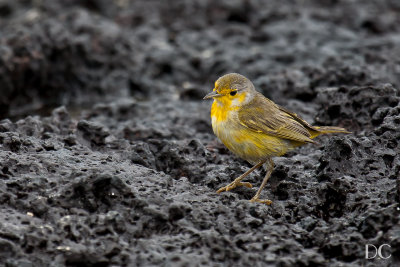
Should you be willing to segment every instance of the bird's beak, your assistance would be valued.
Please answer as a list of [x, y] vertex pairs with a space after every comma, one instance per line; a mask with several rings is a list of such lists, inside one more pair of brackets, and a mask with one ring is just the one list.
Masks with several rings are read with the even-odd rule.
[[218, 91], [213, 91], [209, 93], [202, 99], [208, 99], [220, 96], [222, 96], [216, 92]]

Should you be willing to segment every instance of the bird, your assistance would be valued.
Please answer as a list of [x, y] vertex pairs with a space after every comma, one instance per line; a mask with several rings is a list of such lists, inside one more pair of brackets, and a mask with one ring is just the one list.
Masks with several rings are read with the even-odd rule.
[[266, 174], [258, 190], [250, 201], [271, 205], [272, 201], [268, 199], [260, 199], [261, 192], [267, 183], [274, 168], [273, 157], [278, 157], [300, 146], [310, 143], [317, 144], [313, 139], [321, 134], [336, 133], [351, 133], [344, 128], [332, 126], [313, 126], [293, 112], [276, 104], [256, 90], [254, 84], [246, 77], [237, 73], [230, 73], [222, 76], [216, 80], [213, 91], [207, 94], [203, 99], [213, 99], [211, 110], [211, 121], [213, 132], [231, 152], [250, 163], [254, 166], [235, 179], [229, 184], [218, 189], [217, 193], [231, 190], [239, 186], [252, 187], [251, 183], [241, 181], [256, 169], [265, 164]]

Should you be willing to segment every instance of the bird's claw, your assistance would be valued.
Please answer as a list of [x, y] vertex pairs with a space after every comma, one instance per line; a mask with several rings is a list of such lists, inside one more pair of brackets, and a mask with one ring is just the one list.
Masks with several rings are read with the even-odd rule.
[[220, 193], [225, 191], [229, 191], [239, 186], [244, 186], [250, 188], [252, 188], [252, 184], [248, 182], [235, 182], [235, 181], [231, 183], [226, 186], [222, 187], [216, 191], [218, 192], [216, 193]]
[[255, 202], [256, 202], [268, 205], [271, 205], [272, 203], [272, 201], [267, 199], [260, 199], [257, 197], [254, 197], [249, 201], [254, 203]]

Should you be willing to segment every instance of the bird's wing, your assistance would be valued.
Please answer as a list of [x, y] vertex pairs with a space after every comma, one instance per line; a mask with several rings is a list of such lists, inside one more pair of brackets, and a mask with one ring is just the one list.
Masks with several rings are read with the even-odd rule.
[[249, 103], [241, 107], [238, 112], [238, 117], [241, 124], [250, 129], [257, 132], [261, 132], [269, 135], [300, 142], [316, 143], [309, 137], [312, 137], [308, 129], [312, 129], [312, 126], [310, 125], [294, 113], [289, 112], [275, 104], [270, 100], [259, 94]]

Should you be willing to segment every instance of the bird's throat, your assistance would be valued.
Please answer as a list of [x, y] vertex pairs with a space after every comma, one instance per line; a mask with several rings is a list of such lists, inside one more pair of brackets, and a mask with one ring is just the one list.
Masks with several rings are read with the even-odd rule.
[[231, 106], [230, 103], [225, 103], [219, 100], [215, 99], [212, 105], [211, 110], [211, 114], [212, 122], [219, 123], [224, 122], [228, 119], [231, 112], [234, 111], [238, 110], [238, 107], [234, 106]]

